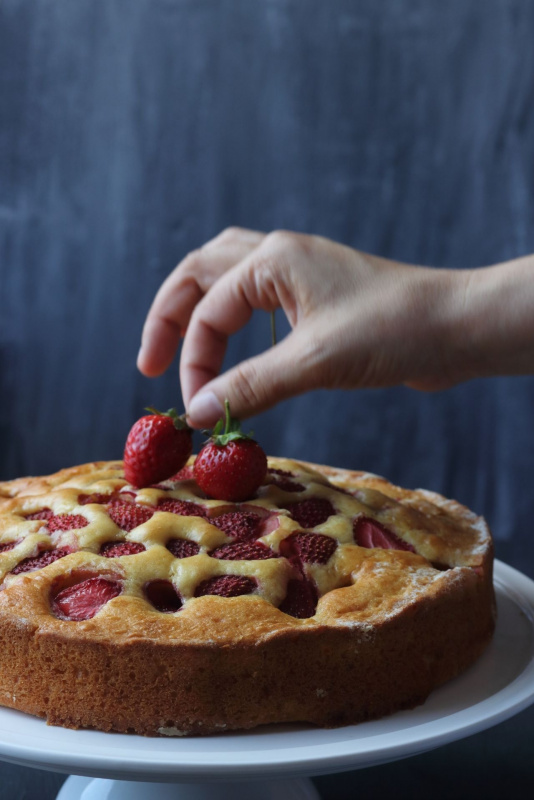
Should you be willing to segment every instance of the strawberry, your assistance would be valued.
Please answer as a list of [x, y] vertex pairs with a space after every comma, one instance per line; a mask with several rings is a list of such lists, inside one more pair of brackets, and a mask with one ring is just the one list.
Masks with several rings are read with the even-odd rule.
[[195, 597], [207, 595], [216, 595], [224, 597], [233, 597], [246, 594], [253, 592], [257, 585], [256, 580], [252, 578], [238, 575], [221, 575], [202, 581], [197, 587], [195, 591]]
[[337, 546], [337, 541], [331, 537], [322, 534], [299, 531], [291, 534], [280, 542], [280, 554], [290, 560], [295, 560], [299, 562], [326, 564], [334, 552]]
[[243, 540], [240, 540], [224, 545], [218, 547], [208, 554], [214, 558], [228, 560], [263, 560], [277, 557], [277, 555], [261, 542], [255, 542]]
[[88, 525], [90, 523], [83, 515], [61, 514], [53, 515], [47, 522], [48, 531], [52, 533], [58, 531], [65, 531], [82, 528]]
[[115, 524], [123, 531], [129, 532], [140, 525], [144, 523], [154, 515], [154, 509], [134, 503], [127, 502], [123, 503], [118, 502], [108, 505], [108, 514]]
[[61, 514], [56, 515], [50, 508], [44, 508], [25, 517], [28, 520], [40, 520], [45, 521], [49, 532], [61, 531], [65, 531], [85, 527], [90, 523], [83, 515]]
[[329, 516], [336, 514], [336, 511], [330, 501], [325, 498], [313, 497], [288, 505], [287, 507], [291, 516], [302, 528], [309, 529], [321, 524], [327, 520]]
[[291, 471], [275, 468], [269, 468], [268, 470], [268, 474], [271, 475], [276, 475], [291, 478], [295, 477]]
[[354, 520], [353, 525], [353, 530], [354, 540], [357, 545], [367, 548], [376, 548], [401, 550], [415, 552], [414, 546], [403, 541], [393, 532], [380, 523], [372, 519], [361, 516]]
[[157, 510], [168, 512], [178, 515], [187, 516], [198, 516], [203, 517], [205, 516], [205, 512], [202, 506], [192, 502], [169, 498], [162, 498], [158, 503]]
[[194, 470], [193, 466], [184, 466], [181, 470], [167, 479], [169, 481], [177, 482], [181, 481], [192, 480], [194, 477]]
[[172, 555], [179, 559], [191, 557], [198, 554], [200, 547], [196, 542], [187, 539], [175, 538], [177, 539], [172, 539], [167, 542], [166, 547]]
[[286, 492], [301, 492], [305, 490], [304, 485], [287, 478], [276, 478], [271, 481], [271, 484], [282, 490]]
[[218, 422], [208, 443], [204, 445], [194, 463], [194, 475], [196, 483], [209, 497], [236, 502], [252, 497], [265, 478], [267, 470], [267, 458], [259, 444], [241, 431], [239, 422], [230, 416], [229, 403], [225, 400], [225, 419]]
[[313, 584], [305, 580], [290, 579], [287, 584], [286, 597], [278, 609], [284, 613], [299, 619], [312, 617], [315, 613], [317, 601], [317, 592]]
[[18, 540], [16, 541], [9, 542], [1, 544], [0, 545], [0, 553], [9, 551], [13, 549], [18, 544]]
[[122, 590], [121, 584], [117, 581], [101, 577], [92, 577], [62, 590], [53, 598], [52, 607], [55, 615], [64, 620], [81, 621], [93, 618], [107, 602], [120, 594]]
[[[137, 492], [131, 490], [131, 489], [123, 487], [120, 491], [118, 495], [112, 495], [109, 502], [134, 502], [137, 496]], [[132, 500], [129, 499], [132, 498]]]
[[144, 592], [146, 597], [151, 604], [155, 607], [157, 611], [164, 613], [174, 613], [180, 609], [182, 605], [182, 601], [175, 588], [171, 582], [163, 579], [155, 579], [144, 585]]
[[289, 492], [300, 492], [305, 490], [304, 485], [291, 479], [294, 477], [291, 472], [284, 470], [272, 468], [268, 470], [269, 476], [273, 476], [269, 482], [284, 491]]
[[239, 511], [232, 511], [209, 519], [209, 522], [217, 527], [229, 536], [237, 540], [251, 539], [255, 539], [259, 537], [262, 519], [258, 514]]
[[67, 547], [66, 547], [43, 551], [35, 557], [30, 557], [23, 560], [12, 570], [12, 574], [16, 575], [41, 569], [59, 559], [74, 551], [69, 547]]
[[340, 486], [335, 486], [332, 484], [330, 484], [331, 488], [335, 491], [345, 495], [345, 496], [356, 497], [357, 497], [357, 492], [353, 491], [350, 491]]
[[50, 508], [46, 507], [38, 511], [25, 516], [25, 520], [47, 520], [54, 516], [54, 512]]
[[127, 541], [117, 541], [113, 542], [107, 542], [103, 544], [100, 549], [100, 554], [108, 558], [115, 558], [139, 553], [145, 551], [144, 545], [140, 543]]
[[164, 413], [151, 408], [147, 408], [152, 413], [141, 418], [134, 424], [127, 437], [124, 454], [124, 471], [126, 480], [132, 485], [139, 488], [156, 484], [176, 474], [186, 463], [192, 452], [192, 431], [183, 417], [179, 417], [174, 408]]
[[79, 505], [94, 504], [106, 504], [115, 500], [113, 495], [98, 493], [93, 493], [91, 494], [82, 494], [78, 495], [77, 501]]

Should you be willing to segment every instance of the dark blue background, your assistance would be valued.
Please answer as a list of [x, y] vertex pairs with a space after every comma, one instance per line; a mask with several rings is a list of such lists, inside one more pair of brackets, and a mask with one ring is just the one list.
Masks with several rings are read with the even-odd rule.
[[[3, 0], [0, 12], [0, 478], [40, 474], [82, 461], [120, 457], [127, 429], [148, 403], [164, 408], [181, 402], [176, 368], [152, 383], [135, 371], [135, 360], [144, 316], [159, 285], [180, 258], [228, 225], [318, 233], [379, 255], [436, 267], [473, 268], [534, 252], [534, 4], [523, 0], [227, 0]], [[403, 388], [376, 391], [315, 393], [286, 402], [250, 423], [270, 453], [377, 472], [408, 487], [424, 486], [454, 497], [487, 516], [496, 535], [498, 556], [534, 577], [533, 511], [534, 377], [479, 380], [437, 395], [422, 395]], [[431, 787], [435, 797], [521, 795], [521, 787], [534, 777], [526, 743], [532, 739], [534, 714], [527, 712], [491, 732], [396, 765], [318, 781], [325, 799], [350, 797], [359, 789], [379, 793], [393, 781], [397, 797], [414, 797]], [[0, 765], [0, 800], [52, 797], [61, 779]], [[259, 315], [231, 342], [228, 364], [269, 346], [269, 318]]]

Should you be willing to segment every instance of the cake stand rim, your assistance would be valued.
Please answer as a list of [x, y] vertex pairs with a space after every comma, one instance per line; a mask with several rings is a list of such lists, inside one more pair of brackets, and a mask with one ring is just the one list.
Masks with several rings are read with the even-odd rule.
[[[370, 723], [330, 730], [303, 728], [294, 732], [294, 745], [287, 747], [272, 747], [272, 732], [261, 732], [193, 739], [198, 749], [180, 752], [180, 743], [186, 743], [185, 739], [155, 739], [90, 731], [73, 731], [49, 726], [42, 720], [8, 709], [0, 708], [0, 759], [25, 766], [92, 777], [110, 777], [125, 780], [196, 781], [235, 780], [261, 777], [319, 775], [373, 766], [424, 752], [482, 731], [515, 715], [534, 702], [534, 581], [514, 568], [495, 560], [495, 587], [500, 605], [507, 599], [514, 607], [530, 637], [523, 654], [515, 654], [516, 659], [523, 659], [514, 678], [504, 686], [473, 705], [429, 721], [412, 722], [426, 705]], [[127, 742], [166, 742], [164, 755], [155, 750], [142, 757], [139, 750], [120, 757], [119, 750], [126, 754]], [[13, 737], [5, 726], [9, 716], [28, 723], [29, 743]], [[260, 737], [266, 746], [248, 751], [238, 746], [252, 737]], [[84, 746], [85, 734], [102, 742], [102, 749]], [[219, 751], [207, 748], [216, 739], [227, 745]], [[468, 671], [473, 677], [484, 661], [485, 654]], [[39, 731], [40, 744], [31, 743], [31, 730]], [[464, 674], [445, 686], [461, 687]], [[498, 623], [495, 638], [505, 636]], [[168, 749], [171, 742], [177, 744], [171, 758]], [[503, 647], [497, 658], [512, 654]], [[297, 743], [302, 739], [311, 737], [313, 744]], [[72, 752], [65, 750], [66, 732]], [[446, 690], [442, 686], [430, 698]], [[376, 731], [368, 735], [360, 735], [366, 731]], [[49, 744], [43, 748], [43, 737]]]

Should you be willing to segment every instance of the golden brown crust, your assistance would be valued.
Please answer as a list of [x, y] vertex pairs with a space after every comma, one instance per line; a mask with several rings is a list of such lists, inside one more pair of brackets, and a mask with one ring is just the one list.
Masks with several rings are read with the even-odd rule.
[[110, 477], [122, 471], [122, 462], [91, 462], [73, 467], [63, 469], [50, 475], [35, 477], [31, 476], [0, 483], [0, 498], [12, 498], [20, 495], [25, 496], [43, 493], [77, 478], [91, 476], [97, 471], [104, 476], [109, 473]]
[[[335, 726], [380, 716], [423, 702], [429, 692], [470, 665], [489, 643], [494, 625], [491, 536], [483, 520], [458, 504], [429, 492], [399, 489], [378, 476], [273, 458], [269, 467], [289, 472], [304, 490], [290, 493], [270, 482], [247, 507], [265, 509], [277, 522], [260, 540], [278, 553], [280, 541], [300, 528], [287, 509], [296, 499], [329, 498], [338, 513], [312, 530], [337, 540], [335, 552], [326, 564], [305, 564], [305, 577], [316, 584], [320, 596], [314, 616], [298, 619], [278, 609], [296, 569], [285, 557], [256, 561], [225, 561], [209, 556], [212, 549], [232, 540], [209, 521], [229, 505], [203, 499], [192, 480], [139, 491], [135, 503], [154, 508], [164, 496], [203, 504], [207, 517], [159, 513], [127, 534], [119, 530], [102, 503], [79, 505], [81, 493], [116, 494], [127, 487], [118, 462], [88, 464], [47, 476], [0, 484], [0, 545], [18, 540], [17, 546], [0, 552], [0, 704], [45, 717], [52, 724], [149, 734], [213, 733], [285, 720]], [[123, 590], [92, 618], [77, 622], [58, 618], [51, 610], [51, 589], [69, 576], [98, 574], [119, 580]], [[417, 552], [356, 546], [352, 534], [352, 521], [363, 514], [391, 530]], [[200, 580], [226, 574], [256, 577], [258, 590], [239, 597], [193, 596]], [[171, 579], [185, 603], [177, 614], [161, 613], [149, 604], [142, 588], [153, 579]], [[56, 514], [83, 514], [89, 525], [79, 529], [50, 534], [41, 520], [24, 519], [44, 507]], [[77, 550], [36, 571], [12, 574], [16, 566], [51, 543], [56, 547], [75, 546]], [[146, 551], [110, 560], [99, 552], [102, 543], [119, 539], [144, 544]], [[170, 537], [187, 538], [199, 544], [199, 554], [178, 560], [164, 547]]]

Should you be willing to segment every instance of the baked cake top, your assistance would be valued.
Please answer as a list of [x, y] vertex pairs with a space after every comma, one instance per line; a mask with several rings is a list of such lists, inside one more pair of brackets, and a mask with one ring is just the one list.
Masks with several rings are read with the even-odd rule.
[[127, 642], [139, 636], [201, 644], [251, 640], [293, 629], [322, 626], [371, 625], [406, 608], [416, 599], [444, 591], [457, 580], [473, 580], [491, 565], [491, 539], [484, 521], [456, 503], [429, 492], [403, 490], [375, 476], [270, 457], [266, 479], [252, 500], [238, 504], [205, 498], [193, 479], [191, 461], [176, 477], [149, 488], [135, 489], [125, 481], [121, 462], [99, 462], [68, 469], [43, 478], [27, 478], [0, 484], [0, 606], [32, 619], [40, 629], [68, 636], [84, 632], [99, 639], [119, 638]]

